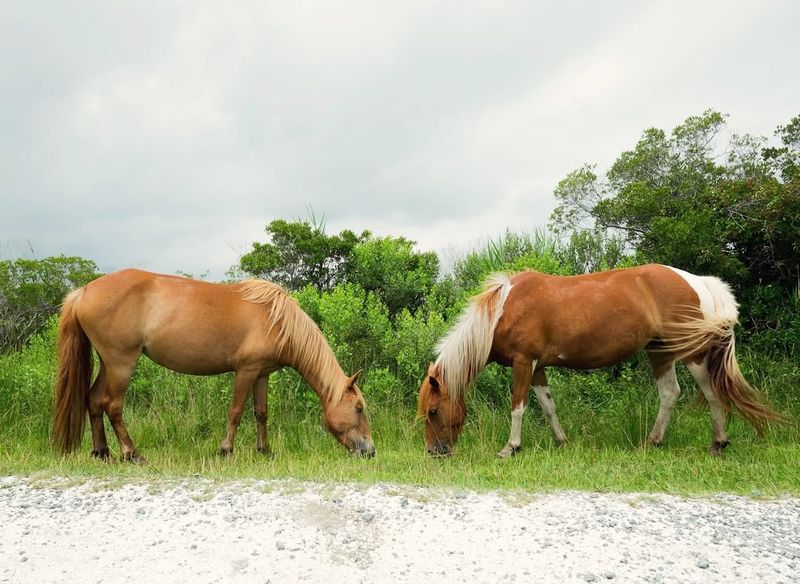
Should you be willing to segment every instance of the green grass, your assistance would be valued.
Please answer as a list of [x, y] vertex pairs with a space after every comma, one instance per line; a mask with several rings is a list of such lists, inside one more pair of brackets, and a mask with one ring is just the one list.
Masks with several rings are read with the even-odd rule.
[[[565, 448], [556, 448], [534, 398], [523, 422], [523, 452], [511, 459], [499, 460], [494, 457], [507, 441], [510, 421], [507, 391], [490, 399], [480, 381], [468, 398], [469, 415], [454, 457], [439, 460], [425, 455], [422, 439], [423, 427], [410, 400], [371, 400], [368, 411], [378, 455], [373, 460], [351, 458], [322, 427], [320, 404], [292, 372], [274, 375], [270, 392], [269, 440], [275, 456], [271, 460], [255, 452], [255, 421], [250, 413], [242, 420], [233, 457], [221, 460], [215, 452], [224, 433], [232, 376], [194, 377], [170, 373], [143, 358], [131, 385], [124, 412], [132, 438], [149, 463], [141, 466], [118, 462], [105, 463], [91, 458], [88, 428], [80, 450], [66, 458], [52, 452], [48, 442], [55, 363], [52, 340], [33, 341], [25, 351], [0, 357], [0, 474], [104, 478], [128, 480], [201, 476], [212, 479], [289, 478], [320, 481], [384, 482], [480, 489], [518, 489], [532, 492], [555, 489], [658, 492], [685, 494], [715, 492], [778, 494], [800, 494], [800, 430], [797, 425], [773, 426], [763, 439], [736, 416], [729, 423], [730, 447], [723, 457], [709, 457], [710, 427], [707, 408], [694, 406], [694, 385], [684, 370], [678, 372], [684, 392], [675, 410], [664, 448], [641, 448], [659, 408], [653, 380], [646, 368], [628, 364], [613, 381], [608, 372], [582, 373], [554, 371], [549, 375], [561, 422], [571, 443]], [[800, 419], [800, 368], [791, 361], [773, 361], [744, 353], [743, 365], [751, 380], [770, 394], [770, 399], [778, 409]], [[507, 388], [507, 370], [491, 367], [484, 377]], [[113, 450], [117, 444], [107, 423], [107, 432]], [[369, 401], [369, 385], [363, 388]]]
[[421, 423], [415, 420], [412, 406], [371, 407], [371, 423], [379, 455], [373, 460], [352, 459], [323, 429], [317, 408], [275, 407], [268, 425], [274, 458], [270, 459], [254, 451], [255, 424], [249, 415], [242, 423], [233, 457], [221, 459], [214, 453], [225, 426], [224, 408], [219, 408], [214, 425], [201, 432], [194, 432], [198, 424], [191, 419], [194, 412], [129, 412], [129, 429], [149, 463], [142, 466], [117, 462], [106, 463], [90, 458], [88, 431], [80, 451], [64, 458], [51, 452], [46, 436], [35, 421], [5, 426], [0, 435], [0, 474], [117, 477], [142, 478], [200, 476], [213, 479], [288, 478], [322, 481], [386, 482], [482, 489], [520, 489], [534, 491], [554, 489], [696, 493], [721, 491], [750, 494], [800, 493], [800, 449], [795, 428], [775, 428], [765, 439], [758, 439], [745, 424], [733, 419], [730, 428], [732, 445], [723, 457], [715, 458], [706, 454], [710, 432], [706, 413], [684, 406], [676, 411], [665, 448], [642, 448], [637, 444], [655, 411], [646, 402], [623, 422], [587, 412], [581, 421], [571, 415], [561, 417], [571, 443], [565, 448], [556, 448], [536, 407], [530, 408], [523, 427], [524, 452], [509, 460], [497, 460], [495, 454], [507, 440], [509, 417], [506, 410], [491, 409], [476, 399], [455, 456], [438, 460], [424, 454]]

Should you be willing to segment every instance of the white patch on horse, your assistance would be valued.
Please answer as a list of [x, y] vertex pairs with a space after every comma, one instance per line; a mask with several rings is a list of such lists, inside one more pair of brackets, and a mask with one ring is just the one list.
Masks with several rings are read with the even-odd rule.
[[700, 308], [707, 319], [734, 321], [738, 321], [738, 305], [730, 289], [729, 285], [718, 278], [711, 276], [698, 276], [673, 267], [667, 266], [679, 275], [690, 285], [697, 295], [700, 301]]
[[521, 443], [521, 428], [523, 415], [526, 409], [526, 405], [522, 403], [512, 410], [511, 417], [511, 429], [509, 443], [512, 447], [518, 447]]

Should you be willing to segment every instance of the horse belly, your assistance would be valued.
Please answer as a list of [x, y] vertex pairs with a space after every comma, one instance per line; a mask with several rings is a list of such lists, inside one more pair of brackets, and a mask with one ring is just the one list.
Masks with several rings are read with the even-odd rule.
[[528, 346], [531, 357], [537, 359], [541, 365], [552, 365], [578, 369], [592, 369], [610, 366], [628, 358], [642, 348], [652, 337], [652, 328], [647, 322], [644, 314], [634, 308], [628, 303], [608, 306], [601, 298], [595, 297], [594, 302], [579, 302], [577, 298], [568, 298], [550, 304], [550, 310], [532, 312], [516, 323], [510, 334]]
[[180, 373], [200, 375], [209, 375], [222, 373], [234, 370], [232, 362], [223, 358], [208, 358], [208, 354], [202, 359], [197, 353], [193, 353], [182, 350], [173, 350], [165, 351], [145, 347], [142, 352], [156, 363], [167, 368]]
[[190, 334], [178, 334], [172, 333], [162, 334], [146, 339], [143, 348], [143, 353], [156, 363], [172, 370], [182, 373], [202, 375], [216, 374], [234, 370], [236, 366], [236, 356], [238, 347], [220, 336], [203, 334], [196, 331]]

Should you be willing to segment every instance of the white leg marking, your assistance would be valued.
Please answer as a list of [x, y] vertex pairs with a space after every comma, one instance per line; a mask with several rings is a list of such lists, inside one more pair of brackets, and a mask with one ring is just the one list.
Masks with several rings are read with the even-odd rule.
[[715, 442], [723, 443], [727, 442], [725, 409], [712, 388], [706, 360], [701, 363], [686, 363], [687, 367], [692, 374], [696, 382], [702, 391], [708, 402], [710, 410], [713, 438]]
[[555, 440], [560, 444], [566, 443], [566, 436], [560, 424], [556, 414], [554, 401], [550, 393], [548, 386], [534, 386], [534, 391], [538, 401], [545, 416], [550, 424]]
[[680, 393], [680, 387], [677, 380], [674, 364], [670, 369], [657, 379], [657, 385], [659, 394], [660, 402], [659, 412], [655, 423], [649, 437], [650, 442], [657, 445], [662, 443], [668, 426], [672, 411]]
[[512, 410], [511, 417], [511, 428], [509, 441], [497, 455], [500, 458], [506, 458], [514, 455], [519, 451], [521, 443], [521, 432], [522, 418], [526, 408], [524, 402]]
[[511, 430], [509, 444], [513, 447], [519, 447], [521, 443], [521, 434], [522, 418], [527, 406], [521, 404], [511, 412]]

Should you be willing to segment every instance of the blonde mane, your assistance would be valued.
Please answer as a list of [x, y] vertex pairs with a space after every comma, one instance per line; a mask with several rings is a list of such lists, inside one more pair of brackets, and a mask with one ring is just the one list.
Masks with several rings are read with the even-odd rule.
[[461, 313], [452, 329], [442, 338], [437, 347], [437, 357], [435, 364], [452, 399], [460, 398], [473, 380], [486, 366], [492, 346], [495, 329], [502, 315], [504, 305], [512, 286], [510, 273], [494, 273], [487, 278], [483, 291], [472, 298], [469, 304]]
[[320, 399], [326, 405], [335, 405], [341, 400], [344, 392], [347, 388], [347, 378], [330, 347], [315, 322], [302, 310], [297, 302], [288, 292], [278, 285], [264, 280], [249, 280], [241, 283], [241, 295], [244, 300], [267, 307], [269, 311], [270, 331], [277, 327], [277, 345], [278, 353], [304, 376], [308, 373], [320, 381]]

